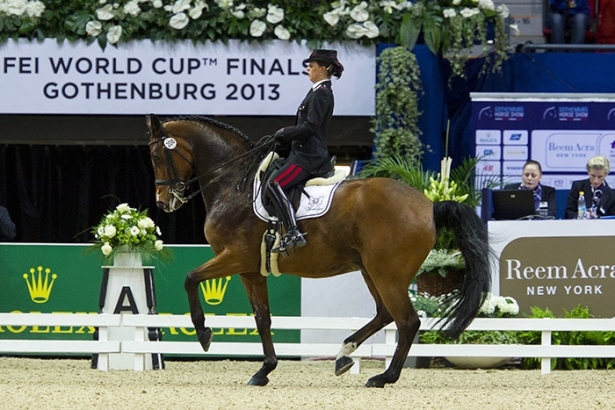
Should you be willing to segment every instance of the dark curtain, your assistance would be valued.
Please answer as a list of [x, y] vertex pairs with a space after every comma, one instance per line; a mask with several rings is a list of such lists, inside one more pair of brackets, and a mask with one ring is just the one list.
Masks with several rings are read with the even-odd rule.
[[96, 225], [107, 211], [124, 202], [138, 209], [148, 209], [149, 216], [161, 227], [163, 240], [170, 244], [197, 244], [206, 243], [203, 231], [205, 215], [204, 205], [198, 196], [175, 213], [167, 214], [157, 209], [155, 203], [154, 179], [147, 146], [61, 146], [39, 145], [5, 145], [0, 147], [0, 204], [6, 206], [17, 228], [16, 242], [51, 243], [85, 243], [94, 239], [90, 231], [92, 226]]

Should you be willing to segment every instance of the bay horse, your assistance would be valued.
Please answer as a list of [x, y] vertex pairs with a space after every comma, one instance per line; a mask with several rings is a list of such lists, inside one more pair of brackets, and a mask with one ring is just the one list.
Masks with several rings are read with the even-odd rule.
[[[335, 362], [335, 375], [342, 375], [354, 364], [350, 354], [367, 339], [394, 320], [398, 330], [398, 343], [389, 367], [382, 373], [372, 377], [366, 383], [366, 387], [381, 387], [397, 381], [421, 322], [410, 300], [408, 291], [411, 281], [434, 245], [438, 230], [444, 227], [451, 229], [466, 262], [466, 275], [458, 295], [447, 307], [440, 327], [456, 338], [472, 321], [484, 301], [491, 284], [488, 237], [484, 225], [471, 206], [451, 201], [433, 203], [419, 191], [391, 178], [347, 179], [339, 185], [328, 212], [322, 217], [298, 221], [300, 230], [308, 233], [306, 246], [289, 250], [287, 256], [278, 258], [279, 272], [309, 278], [324, 278], [359, 270], [376, 304], [376, 314], [365, 326], [344, 340]], [[177, 211], [193, 194], [201, 194], [206, 210], [204, 234], [216, 256], [187, 274], [184, 285], [188, 297], [192, 322], [202, 348], [207, 352], [212, 338], [212, 330], [206, 326], [198, 291], [199, 282], [239, 274], [252, 307], [264, 354], [263, 366], [253, 375], [248, 384], [262, 386], [268, 383], [268, 375], [278, 364], [271, 333], [271, 321], [266, 278], [260, 273], [261, 241], [267, 226], [253, 211], [251, 186], [248, 180], [253, 179], [258, 159], [264, 156], [242, 132], [230, 126], [206, 117], [183, 117], [162, 122], [153, 114], [145, 117], [149, 131], [149, 146], [155, 177], [157, 207], [167, 212]], [[186, 186], [198, 180], [200, 189], [189, 196], [185, 196]]]

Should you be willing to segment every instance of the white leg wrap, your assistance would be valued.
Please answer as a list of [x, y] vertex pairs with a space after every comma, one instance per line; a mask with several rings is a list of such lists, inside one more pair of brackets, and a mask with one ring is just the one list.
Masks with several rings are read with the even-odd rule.
[[355, 343], [349, 343], [342, 345], [342, 346], [336, 358], [337, 360], [341, 357], [348, 356], [352, 353], [357, 349], [357, 344]]

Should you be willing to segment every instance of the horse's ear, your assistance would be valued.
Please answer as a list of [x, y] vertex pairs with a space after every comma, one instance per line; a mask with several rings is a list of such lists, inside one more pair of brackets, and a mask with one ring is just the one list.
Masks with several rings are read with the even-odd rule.
[[161, 135], [164, 135], [164, 131], [162, 127], [161, 123], [157, 116], [154, 114], [148, 114], [150, 115], [146, 115], [146, 124], [150, 130], [151, 132], [151, 138], [154, 139], [160, 138]]

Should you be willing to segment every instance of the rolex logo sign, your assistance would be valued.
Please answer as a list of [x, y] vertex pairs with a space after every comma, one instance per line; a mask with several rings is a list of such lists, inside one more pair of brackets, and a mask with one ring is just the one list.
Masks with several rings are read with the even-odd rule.
[[36, 303], [41, 304], [47, 302], [50, 296], [54, 282], [58, 275], [54, 273], [50, 275], [51, 269], [40, 266], [37, 268], [30, 268], [30, 273], [24, 273], [23, 277], [26, 281], [31, 300]]
[[204, 297], [206, 303], [213, 306], [218, 305], [223, 301], [228, 284], [232, 277], [228, 276], [224, 278], [207, 280], [200, 283], [201, 289], [203, 293]]

